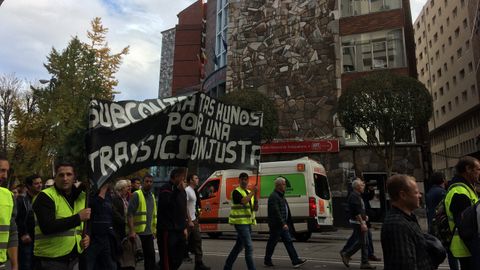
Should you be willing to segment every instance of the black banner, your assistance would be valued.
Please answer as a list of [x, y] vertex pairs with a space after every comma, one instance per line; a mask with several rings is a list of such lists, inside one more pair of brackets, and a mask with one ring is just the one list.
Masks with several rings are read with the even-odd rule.
[[255, 161], [259, 159], [262, 121], [262, 114], [223, 103], [198, 91], [194, 95], [161, 99], [154, 99], [142, 101], [123, 101], [119, 102], [91, 100], [90, 111], [89, 130], [87, 136], [87, 147], [89, 163], [89, 176], [99, 186], [109, 179], [129, 174], [143, 168], [154, 166], [187, 166], [189, 162], [196, 162], [201, 166], [216, 169], [255, 169]]

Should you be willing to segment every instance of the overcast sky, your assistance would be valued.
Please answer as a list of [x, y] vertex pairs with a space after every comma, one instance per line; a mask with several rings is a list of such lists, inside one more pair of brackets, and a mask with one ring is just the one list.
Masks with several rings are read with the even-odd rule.
[[[90, 21], [95, 17], [101, 17], [104, 26], [109, 28], [107, 39], [114, 53], [129, 45], [131, 51], [124, 59], [117, 76], [119, 83], [116, 90], [122, 93], [115, 98], [119, 100], [132, 99], [140, 100], [157, 97], [158, 92], [161, 46], [161, 32], [175, 26], [177, 19], [176, 15], [196, 0], [41, 0], [5, 0], [0, 8], [0, 74], [7, 74], [14, 73], [19, 77], [32, 82], [51, 78], [42, 64], [46, 62], [46, 57], [53, 47], [59, 50], [63, 50], [74, 35], [86, 42], [86, 31], [90, 29]], [[414, 21], [426, 0], [410, 0]]]

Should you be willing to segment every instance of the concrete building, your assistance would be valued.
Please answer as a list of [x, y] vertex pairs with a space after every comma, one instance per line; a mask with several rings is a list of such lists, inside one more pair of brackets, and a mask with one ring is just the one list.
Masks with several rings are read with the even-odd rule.
[[431, 142], [432, 164], [434, 170], [443, 171], [448, 176], [453, 176], [453, 168], [460, 157], [466, 155], [480, 156], [480, 94], [479, 87], [480, 77], [479, 73], [480, 39], [478, 27], [479, 15], [479, 0], [460, 0], [456, 1], [438, 0], [431, 0], [426, 3], [414, 24], [416, 47], [417, 68], [419, 73], [418, 78], [429, 89], [434, 101], [434, 114], [429, 124]]
[[171, 28], [162, 32], [162, 47], [160, 69], [159, 91], [158, 96], [159, 98], [163, 98], [172, 96], [173, 65], [175, 44], [175, 28]]
[[[381, 218], [386, 208], [385, 184], [386, 176], [384, 162], [357, 138], [344, 133], [335, 116], [339, 96], [351, 80], [370, 73], [385, 70], [408, 76], [416, 76], [414, 41], [409, 0], [275, 0], [271, 1], [255, 0], [209, 0], [206, 15], [206, 34], [205, 49], [208, 61], [205, 66], [206, 76], [202, 83], [202, 90], [217, 98], [227, 92], [253, 89], [264, 94], [273, 101], [278, 111], [279, 125], [278, 143], [288, 147], [300, 149], [289, 153], [273, 151], [262, 155], [262, 161], [293, 159], [307, 155], [323, 163], [329, 173], [330, 185], [336, 205], [341, 204], [347, 193], [349, 180], [355, 175], [361, 175], [377, 187], [376, 207]], [[422, 182], [425, 175], [423, 148], [416, 143], [416, 137], [412, 135], [412, 141], [400, 145], [397, 149], [393, 167], [393, 172], [413, 175]], [[336, 207], [338, 217], [342, 216], [342, 207]]]

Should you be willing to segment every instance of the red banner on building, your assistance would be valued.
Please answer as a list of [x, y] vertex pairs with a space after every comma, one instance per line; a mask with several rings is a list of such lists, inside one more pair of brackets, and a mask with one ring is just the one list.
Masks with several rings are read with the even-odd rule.
[[301, 141], [285, 141], [275, 142], [267, 144], [263, 144], [261, 147], [261, 154], [291, 153], [335, 153], [339, 152], [339, 141], [335, 139], [329, 140], [323, 140]]

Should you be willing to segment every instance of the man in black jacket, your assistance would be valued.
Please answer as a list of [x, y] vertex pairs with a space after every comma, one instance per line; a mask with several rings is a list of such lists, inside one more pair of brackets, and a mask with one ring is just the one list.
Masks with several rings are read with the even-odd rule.
[[181, 167], [173, 170], [170, 174], [170, 181], [162, 186], [159, 191], [158, 197], [157, 234], [157, 240], [160, 258], [160, 270], [176, 270], [181, 266], [183, 259], [184, 252], [186, 248], [186, 239], [188, 234], [187, 229], [187, 202], [185, 188], [186, 172], [186, 168]]
[[42, 180], [38, 174], [28, 176], [25, 180], [25, 184], [27, 188], [27, 192], [25, 196], [21, 196], [17, 197], [17, 205], [18, 213], [16, 218], [16, 222], [18, 227], [19, 245], [19, 250], [18, 250], [20, 270], [24, 270], [35, 269], [35, 262], [33, 254], [35, 221], [32, 206], [32, 201], [42, 190]]
[[268, 222], [270, 230], [270, 235], [267, 243], [264, 264], [267, 266], [273, 266], [272, 260], [272, 256], [279, 237], [281, 237], [286, 248], [294, 268], [298, 268], [306, 262], [306, 259], [300, 259], [293, 245], [289, 230], [290, 226], [292, 226], [291, 214], [286, 198], [285, 200], [286, 180], [284, 177], [277, 177], [274, 183], [275, 185], [275, 189], [268, 198]]

